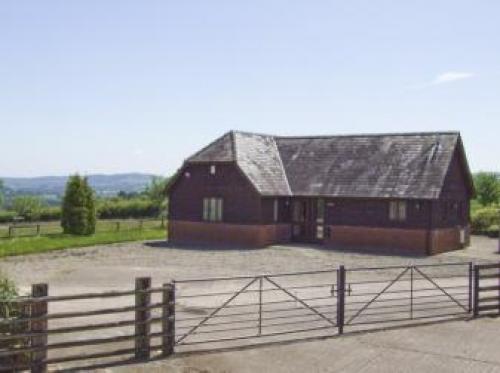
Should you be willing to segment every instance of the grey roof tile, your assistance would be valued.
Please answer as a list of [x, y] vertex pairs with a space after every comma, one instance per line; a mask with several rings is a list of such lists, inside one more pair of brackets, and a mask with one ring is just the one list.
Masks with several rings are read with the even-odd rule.
[[264, 195], [315, 195], [345, 197], [439, 198], [445, 175], [460, 135], [456, 132], [336, 136], [300, 137], [280, 137], [240, 132], [229, 132], [187, 160], [187, 162], [202, 162], [235, 161], [260, 193]]

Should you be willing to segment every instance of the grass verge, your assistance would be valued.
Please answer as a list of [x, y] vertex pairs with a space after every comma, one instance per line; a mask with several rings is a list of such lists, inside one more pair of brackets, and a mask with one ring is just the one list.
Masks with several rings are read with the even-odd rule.
[[43, 236], [8, 239], [0, 239], [0, 257], [38, 253], [69, 248], [73, 248], [97, 245], [100, 244], [107, 244], [131, 241], [136, 241], [165, 238], [165, 229], [159, 228], [154, 229], [132, 230], [117, 232], [102, 232], [89, 236], [78, 236], [62, 234], [55, 234]]

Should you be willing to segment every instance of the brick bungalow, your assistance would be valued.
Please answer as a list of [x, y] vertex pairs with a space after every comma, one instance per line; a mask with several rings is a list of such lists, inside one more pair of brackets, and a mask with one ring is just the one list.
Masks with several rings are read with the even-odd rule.
[[465, 247], [469, 242], [469, 207], [474, 188], [459, 132], [411, 133], [335, 136], [285, 137], [230, 131], [186, 160], [168, 187], [169, 203], [168, 240], [177, 243], [195, 243], [226, 244], [242, 246], [263, 246], [287, 242], [316, 243], [328, 246], [354, 247], [368, 250], [381, 248], [418, 255], [433, 254]]

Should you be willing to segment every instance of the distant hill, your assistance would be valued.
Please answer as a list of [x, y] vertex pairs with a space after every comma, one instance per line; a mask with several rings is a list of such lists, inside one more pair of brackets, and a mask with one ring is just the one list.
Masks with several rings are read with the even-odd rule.
[[[4, 182], [6, 188], [9, 194], [26, 194], [43, 196], [49, 199], [60, 197], [64, 192], [65, 187], [68, 177], [66, 176], [42, 176], [44, 177], [22, 178], [0, 177]], [[90, 184], [99, 196], [111, 196], [116, 195], [119, 191], [132, 192], [140, 192], [146, 187], [155, 175], [138, 173], [129, 173], [127, 174], [117, 174], [105, 175], [101, 174], [87, 175]]]

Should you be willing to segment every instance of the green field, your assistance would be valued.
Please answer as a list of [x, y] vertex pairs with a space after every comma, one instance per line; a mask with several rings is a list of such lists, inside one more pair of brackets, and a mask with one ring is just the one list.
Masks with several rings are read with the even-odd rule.
[[[20, 225], [15, 227], [10, 233], [9, 238], [9, 225], [0, 226], [0, 257], [44, 252], [61, 249], [131, 241], [136, 241], [156, 239], [164, 239], [166, 235], [166, 230], [161, 220], [137, 220], [129, 219], [127, 220], [98, 220], [96, 227], [96, 234], [89, 236], [79, 236], [64, 234], [63, 233], [59, 222], [40, 223], [40, 228], [37, 228], [37, 224], [33, 224], [24, 226]], [[38, 230], [40, 234], [36, 234]]]
[[38, 253], [68, 248], [72, 248], [104, 244], [132, 241], [136, 241], [158, 239], [164, 239], [166, 235], [164, 228], [147, 228], [142, 230], [138, 230], [99, 232], [90, 236], [78, 236], [62, 234], [53, 234], [44, 236], [28, 237], [21, 237], [10, 239], [0, 239], [0, 257]]
[[[27, 237], [39, 235], [45, 235], [62, 234], [63, 232], [61, 225], [59, 221], [52, 221], [54, 222], [21, 223], [16, 225], [14, 224], [4, 224], [0, 225], [0, 239], [4, 238], [6, 239], [14, 237]], [[159, 219], [126, 219], [114, 220], [98, 220], [96, 226], [96, 233], [134, 230], [141, 229], [150, 229], [164, 227], [164, 222]], [[13, 228], [9, 233], [9, 227], [13, 227]]]

